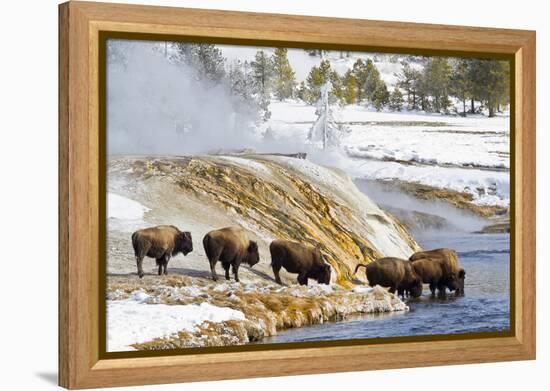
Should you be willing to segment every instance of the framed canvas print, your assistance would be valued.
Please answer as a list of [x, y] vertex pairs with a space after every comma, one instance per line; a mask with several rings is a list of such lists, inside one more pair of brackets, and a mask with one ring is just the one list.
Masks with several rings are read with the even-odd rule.
[[82, 388], [529, 359], [535, 358], [535, 32], [527, 31], [79, 2], [60, 4], [60, 177], [60, 353], [60, 386]]

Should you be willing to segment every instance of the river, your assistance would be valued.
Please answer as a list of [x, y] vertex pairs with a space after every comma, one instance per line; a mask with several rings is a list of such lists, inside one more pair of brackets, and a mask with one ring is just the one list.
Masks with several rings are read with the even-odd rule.
[[358, 316], [344, 321], [326, 323], [319, 325], [282, 331], [275, 336], [264, 339], [261, 343], [279, 343], [391, 337], [507, 331], [510, 326], [510, 234], [478, 234], [463, 232], [444, 232], [432, 231], [413, 235], [418, 243], [425, 249], [448, 247], [456, 250], [462, 267], [466, 270], [465, 295], [461, 297], [450, 295], [443, 299], [431, 297], [429, 290], [425, 285], [423, 294], [420, 298], [408, 300], [410, 311], [397, 313]]

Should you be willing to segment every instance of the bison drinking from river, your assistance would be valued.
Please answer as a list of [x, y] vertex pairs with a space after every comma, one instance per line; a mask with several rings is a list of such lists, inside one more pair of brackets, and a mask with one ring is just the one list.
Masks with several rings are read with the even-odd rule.
[[209, 261], [213, 280], [217, 282], [217, 275], [215, 269], [216, 262], [220, 261], [225, 271], [225, 279], [230, 280], [229, 269], [231, 266], [237, 283], [239, 281], [238, 272], [239, 267], [242, 262], [252, 266], [259, 262], [259, 255], [257, 243], [249, 239], [245, 230], [239, 227], [227, 227], [207, 233], [203, 239], [204, 249]]
[[397, 291], [402, 297], [407, 290], [414, 297], [419, 297], [422, 293], [422, 282], [420, 278], [415, 272], [412, 267], [412, 263], [398, 258], [387, 257], [379, 259], [369, 264], [360, 264], [356, 266], [355, 274], [361, 266], [366, 268], [366, 276], [370, 286], [379, 285], [385, 287], [390, 287], [389, 292], [394, 293]]
[[[443, 274], [441, 283], [438, 289], [439, 289], [441, 294], [445, 294], [445, 286], [449, 288], [451, 291], [455, 291], [457, 295], [464, 295], [465, 274], [466, 274], [464, 269], [460, 267], [456, 251], [448, 248], [440, 248], [432, 250], [417, 252], [412, 255], [409, 259], [410, 261], [415, 263], [420, 260], [429, 260], [441, 264]], [[423, 266], [418, 266], [417, 268], [426, 268]]]
[[270, 250], [272, 261], [272, 267], [275, 277], [277, 283], [282, 284], [279, 273], [282, 266], [290, 273], [298, 273], [298, 281], [300, 285], [308, 285], [308, 278], [316, 279], [318, 283], [329, 284], [331, 275], [331, 267], [323, 260], [323, 256], [318, 248], [297, 243], [285, 240], [274, 240], [270, 245]]
[[144, 274], [142, 267], [143, 258], [146, 256], [156, 259], [156, 263], [158, 267], [158, 274], [167, 274], [167, 265], [171, 257], [176, 255], [180, 252], [186, 255], [193, 250], [191, 232], [182, 232], [177, 227], [170, 225], [162, 225], [154, 227], [138, 230], [132, 234], [132, 242], [137, 264], [138, 275], [141, 279]]

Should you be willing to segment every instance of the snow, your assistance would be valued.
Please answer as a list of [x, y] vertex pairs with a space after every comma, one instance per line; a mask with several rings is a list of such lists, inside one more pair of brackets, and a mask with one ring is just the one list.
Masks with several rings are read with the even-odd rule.
[[242, 167], [253, 170], [259, 173], [267, 174], [271, 174], [271, 170], [263, 164], [259, 162], [252, 160], [238, 157], [234, 156], [218, 156], [222, 159]]
[[203, 322], [208, 321], [216, 323], [231, 320], [245, 320], [243, 312], [227, 308], [215, 306], [205, 302], [198, 305], [191, 304], [187, 305], [143, 304], [149, 297], [145, 292], [135, 292], [128, 300], [107, 300], [107, 352], [133, 350], [132, 344], [148, 342], [156, 338], [167, 337], [181, 331], [192, 331]]
[[138, 202], [114, 193], [109, 192], [107, 198], [107, 210], [108, 218], [113, 218], [123, 220], [141, 220], [146, 212], [151, 210]]
[[[399, 180], [471, 194], [476, 205], [509, 206], [510, 166], [510, 119], [508, 115], [500, 115], [494, 118], [478, 115], [463, 117], [413, 111], [393, 112], [383, 111], [379, 112], [360, 105], [347, 105], [339, 110], [340, 119], [351, 131], [342, 137], [340, 156], [329, 156], [331, 151], [308, 151], [308, 158], [318, 163], [338, 167], [354, 178], [381, 180]], [[307, 136], [316, 118], [315, 107], [296, 101], [272, 101], [270, 105], [272, 116], [265, 126], [271, 128], [273, 135], [277, 138], [303, 142], [303, 148], [307, 151]], [[329, 178], [321, 173], [309, 172], [325, 181]], [[309, 169], [303, 163], [298, 169]]]
[[352, 290], [352, 292], [357, 293], [369, 293], [373, 291], [373, 288], [368, 286], [362, 285], [356, 285]]

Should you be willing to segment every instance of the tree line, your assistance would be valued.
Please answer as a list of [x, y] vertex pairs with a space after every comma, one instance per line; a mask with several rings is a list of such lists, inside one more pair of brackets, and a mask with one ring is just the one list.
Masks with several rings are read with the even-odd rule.
[[274, 98], [282, 101], [290, 98], [299, 99], [313, 105], [320, 100], [322, 87], [330, 81], [330, 101], [341, 105], [362, 104], [371, 106], [377, 110], [388, 109], [396, 112], [404, 109], [443, 113], [454, 111], [453, 99], [461, 104], [460, 114], [479, 113], [486, 109], [490, 118], [509, 103], [509, 63], [504, 61], [477, 59], [462, 59], [439, 57], [422, 58], [423, 66], [417, 66], [411, 57], [401, 60], [401, 70], [394, 75], [397, 81], [394, 88], [390, 91], [374, 61], [370, 59], [357, 59], [351, 68], [341, 75], [333, 69], [329, 60], [325, 58], [323, 50], [312, 53], [321, 56], [320, 64], [312, 67], [304, 82], [297, 83], [295, 73], [288, 59], [288, 51], [284, 48], [276, 48], [272, 54], [259, 50], [252, 61], [235, 61], [228, 65], [220, 49], [212, 44], [198, 44], [176, 43], [173, 58], [193, 66], [197, 71], [197, 77], [205, 79], [215, 84], [226, 83], [233, 93], [256, 107], [262, 114], [263, 119], [267, 120], [270, 115], [268, 108], [270, 99]]

